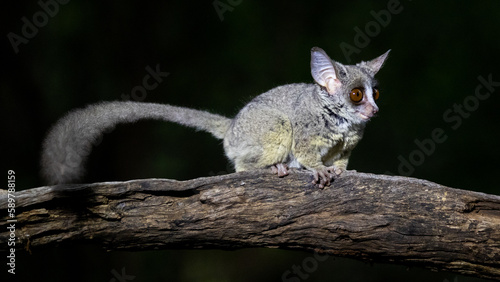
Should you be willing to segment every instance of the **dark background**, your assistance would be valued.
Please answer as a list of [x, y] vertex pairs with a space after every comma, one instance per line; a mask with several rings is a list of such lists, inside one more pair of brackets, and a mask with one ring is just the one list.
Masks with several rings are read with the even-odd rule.
[[[15, 170], [18, 190], [44, 185], [38, 174], [41, 142], [50, 126], [70, 110], [101, 101], [118, 100], [141, 83], [148, 67], [171, 73], [154, 90], [148, 91], [144, 101], [166, 103], [201, 109], [232, 116], [251, 98], [276, 86], [296, 82], [312, 82], [309, 66], [311, 46], [321, 46], [335, 61], [351, 63], [372, 59], [392, 48], [389, 59], [377, 76], [381, 91], [379, 116], [368, 125], [364, 138], [352, 154], [349, 167], [362, 172], [404, 174], [458, 188], [499, 194], [495, 181], [500, 153], [498, 146], [499, 87], [486, 99], [472, 104], [479, 76], [500, 82], [500, 27], [498, 18], [500, 2], [492, 0], [458, 3], [454, 1], [399, 1], [398, 11], [388, 19], [379, 12], [398, 1], [302, 1], [266, 2], [222, 0], [214, 2], [72, 1], [59, 7], [27, 42], [19, 45], [17, 55], [9, 39], [9, 32], [22, 36], [23, 16], [33, 23], [33, 16], [44, 9], [35, 1], [11, 1], [3, 5], [1, 14], [2, 30], [0, 91], [1, 119], [1, 171]], [[48, 251], [36, 251], [31, 255], [19, 254], [16, 278], [27, 281], [111, 281], [113, 268], [120, 274], [122, 268], [137, 281], [280, 281], [283, 273], [313, 254], [289, 251], [252, 249], [235, 251], [213, 251], [103, 252], [96, 246], [60, 248]], [[153, 121], [145, 121], [130, 125], [119, 126], [94, 148], [88, 166], [87, 182], [157, 177], [183, 180], [233, 171], [223, 154], [221, 142], [206, 134], [176, 125]], [[320, 264], [306, 281], [459, 281], [481, 281], [462, 276], [394, 265], [370, 264], [347, 259], [331, 258]], [[425, 155], [415, 142], [430, 139], [435, 128], [441, 128], [447, 140], [435, 146], [434, 151]], [[460, 118], [461, 124], [444, 120], [443, 115], [456, 104], [460, 105], [469, 102], [466, 118]], [[412, 155], [414, 159], [412, 174], [398, 169], [402, 158], [408, 161]], [[365, 27], [372, 28], [363, 47], [355, 41], [358, 28], [366, 34]], [[340, 47], [342, 43], [358, 48], [359, 52], [346, 56]], [[222, 14], [215, 9], [214, 3], [231, 7]], [[382, 17], [385, 22], [377, 23], [375, 17]]]

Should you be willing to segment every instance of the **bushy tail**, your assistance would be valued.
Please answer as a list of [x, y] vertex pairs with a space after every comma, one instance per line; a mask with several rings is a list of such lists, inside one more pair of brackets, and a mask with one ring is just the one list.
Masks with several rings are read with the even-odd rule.
[[85, 108], [72, 111], [56, 123], [50, 131], [44, 142], [41, 160], [42, 174], [48, 184], [56, 184], [69, 183], [81, 179], [84, 173], [84, 165], [93, 145], [103, 133], [120, 123], [129, 123], [144, 119], [153, 119], [174, 122], [208, 132], [222, 140], [229, 127], [232, 119], [202, 111], [162, 104], [130, 102], [106, 102], [89, 106]]

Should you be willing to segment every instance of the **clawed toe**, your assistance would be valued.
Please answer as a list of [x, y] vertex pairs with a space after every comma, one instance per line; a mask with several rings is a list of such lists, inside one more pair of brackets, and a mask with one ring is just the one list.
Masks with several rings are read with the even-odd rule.
[[313, 179], [312, 183], [317, 184], [320, 189], [322, 189], [326, 187], [326, 186], [330, 186], [331, 182], [343, 172], [343, 170], [339, 168], [332, 166], [328, 167], [324, 167], [317, 169], [314, 170], [313, 175]]
[[288, 167], [286, 164], [282, 163], [279, 163], [272, 166], [271, 167], [272, 173], [273, 173], [278, 175], [278, 177], [283, 177], [289, 174]]

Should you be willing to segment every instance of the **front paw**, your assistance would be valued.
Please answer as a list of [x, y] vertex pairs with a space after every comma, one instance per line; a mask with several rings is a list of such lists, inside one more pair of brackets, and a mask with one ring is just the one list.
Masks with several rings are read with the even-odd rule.
[[279, 163], [272, 166], [271, 165], [271, 170], [273, 174], [277, 174], [280, 178], [288, 175], [289, 173], [289, 169], [287, 164], [283, 163]]
[[333, 180], [339, 176], [344, 171], [338, 167], [332, 166], [329, 167], [323, 166], [322, 167], [314, 169], [312, 169], [313, 173], [313, 179], [312, 183], [314, 184], [318, 184], [319, 188], [323, 188], [330, 185], [332, 181]]

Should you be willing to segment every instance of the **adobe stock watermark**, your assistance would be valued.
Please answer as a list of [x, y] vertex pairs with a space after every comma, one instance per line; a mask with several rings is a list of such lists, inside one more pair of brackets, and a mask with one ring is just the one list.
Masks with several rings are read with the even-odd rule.
[[[66, 153], [64, 163], [69, 169], [73, 169], [81, 167], [84, 162], [91, 153], [93, 147], [96, 147], [102, 143], [104, 135], [110, 133], [115, 129], [114, 125], [107, 127], [102, 124], [98, 127], [93, 129], [92, 134], [96, 134], [94, 136], [86, 138], [79, 138], [76, 145], [67, 145], [64, 149]], [[154, 69], [149, 66], [145, 68], [148, 74], [145, 75], [142, 80], [142, 84], [132, 88], [131, 95], [121, 94], [121, 99], [126, 100], [143, 101], [146, 97], [149, 91], [153, 90], [159, 86], [159, 85], [170, 73], [161, 71], [158, 63]]]
[[379, 35], [383, 28], [387, 27], [390, 23], [392, 19], [392, 15], [396, 15], [402, 12], [404, 8], [403, 7], [399, 0], [389, 0], [387, 3], [387, 8], [376, 12], [373, 10], [369, 12], [374, 19], [375, 20], [367, 22], [364, 27], [364, 31], [359, 28], [358, 26], [354, 27], [355, 34], [353, 40], [354, 46], [345, 42], [341, 42], [339, 46], [343, 53], [346, 59], [347, 63], [351, 63], [351, 57], [354, 53], [359, 54], [363, 48], [367, 47], [370, 43], [371, 39]]
[[124, 266], [121, 270], [121, 273], [120, 273], [114, 269], [111, 270], [112, 275], [113, 273], [114, 278], [112, 278], [108, 281], [111, 282], [122, 282], [131, 281], [135, 279], [135, 276], [126, 274], [125, 268]]
[[329, 258], [329, 254], [321, 254], [315, 251], [313, 255], [308, 257], [304, 258], [301, 265], [292, 265], [291, 270], [287, 270], [282, 274], [281, 279], [284, 282], [299, 282], [308, 279], [312, 273], [314, 273], [318, 268], [320, 262], [324, 262]]
[[[465, 97], [461, 103], [454, 103], [453, 106], [444, 111], [442, 116], [445, 123], [449, 124], [452, 130], [457, 130], [463, 124], [463, 120], [468, 118], [479, 108], [480, 102], [487, 99], [495, 92], [495, 88], [500, 86], [500, 81], [494, 81], [491, 73], [485, 78], [481, 75], [477, 77], [478, 83], [473, 94]], [[401, 155], [398, 156], [399, 163], [398, 170], [399, 175], [405, 176], [409, 176], [413, 174], [416, 168], [424, 163], [427, 157], [431, 156], [435, 152], [437, 145], [445, 142], [448, 138], [445, 129], [439, 127], [433, 129], [429, 137], [422, 140], [416, 139], [414, 141], [416, 148], [405, 157]], [[389, 171], [388, 170], [385, 174], [395, 174]]]
[[7, 246], [11, 248], [6, 248], [8, 255], [6, 256], [8, 269], [7, 272], [10, 274], [15, 275], [16, 271], [16, 243], [17, 239], [16, 234], [16, 225], [17, 221], [16, 214], [16, 188], [16, 174], [14, 170], [7, 170], [7, 188], [8, 186], [7, 195], [7, 219], [6, 221], [8, 225], [6, 228], [8, 232], [8, 239]]
[[26, 17], [22, 17], [21, 20], [23, 23], [21, 30], [21, 35], [11, 32], [7, 33], [7, 37], [16, 55], [19, 53], [19, 46], [22, 44], [28, 44], [30, 39], [33, 39], [38, 33], [40, 28], [42, 28], [48, 24], [50, 18], [55, 17], [58, 13], [60, 9], [60, 5], [64, 5], [70, 2], [67, 0], [51, 0], [45, 1], [41, 0], [37, 2], [41, 9], [33, 14], [31, 21]]
[[243, 0], [225, 0], [225, 2], [224, 2], [220, 0], [214, 0], [212, 3], [213, 6], [221, 22], [224, 20], [224, 13], [233, 11], [235, 7], [241, 4]]
[[[105, 128], [101, 128], [96, 131], [100, 134], [89, 140], [87, 139], [79, 139], [77, 146], [66, 146], [65, 150], [66, 152], [65, 163], [68, 168], [77, 168], [81, 166], [84, 161], [91, 153], [93, 147], [96, 147], [102, 143], [104, 135], [110, 133], [114, 130], [114, 126]], [[164, 78], [168, 77], [170, 73], [161, 71], [158, 63], [154, 69], [148, 65], [146, 68], [147, 73], [142, 80], [142, 84], [132, 88], [131, 95], [121, 94], [121, 99], [128, 101], [128, 100], [141, 101], [145, 100], [148, 92], [157, 88], [161, 82], [163, 82]]]
[[142, 80], [142, 84], [132, 88], [130, 95], [127, 95], [123, 93], [121, 95], [122, 100], [126, 100], [143, 101], [145, 100], [148, 93], [148, 91], [152, 91], [158, 87], [160, 83], [162, 83], [164, 78], [168, 77], [171, 74], [168, 72], [162, 72], [158, 63], [154, 70], [148, 65], [145, 69], [148, 74], [145, 75]]

